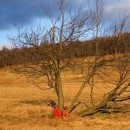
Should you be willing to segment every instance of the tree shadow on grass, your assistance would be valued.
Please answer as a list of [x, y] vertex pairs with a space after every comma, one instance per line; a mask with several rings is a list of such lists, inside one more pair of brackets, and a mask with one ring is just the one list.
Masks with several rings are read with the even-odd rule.
[[44, 100], [40, 99], [41, 100], [23, 100], [18, 103], [23, 104], [36, 105], [40, 105], [41, 106], [46, 104], [47, 105], [52, 107], [56, 106], [56, 105], [55, 101], [48, 99]]

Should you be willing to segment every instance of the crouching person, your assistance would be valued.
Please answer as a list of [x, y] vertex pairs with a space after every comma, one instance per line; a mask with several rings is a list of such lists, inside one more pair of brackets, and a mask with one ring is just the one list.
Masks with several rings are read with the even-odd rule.
[[59, 108], [55, 106], [53, 110], [53, 118], [61, 118], [62, 115], [60, 109]]
[[62, 115], [63, 119], [64, 119], [69, 116], [69, 114], [67, 110], [67, 107], [64, 107], [62, 113]]

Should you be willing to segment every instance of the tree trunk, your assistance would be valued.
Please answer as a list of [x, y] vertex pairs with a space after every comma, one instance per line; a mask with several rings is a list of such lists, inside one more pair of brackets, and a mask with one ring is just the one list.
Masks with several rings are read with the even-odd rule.
[[64, 98], [62, 85], [60, 72], [61, 71], [57, 71], [55, 75], [55, 83], [58, 93], [57, 92], [58, 100], [58, 106], [60, 110], [62, 110], [64, 105]]
[[98, 112], [99, 110], [95, 108], [93, 108], [87, 111], [85, 111], [81, 113], [80, 114], [81, 117], [89, 116], [94, 114]]
[[106, 98], [102, 100], [104, 101], [101, 101], [98, 105], [94, 107], [89, 109], [90, 110], [86, 110], [80, 113], [80, 114], [82, 117], [92, 115], [101, 111], [104, 109], [104, 111], [108, 103], [114, 99], [115, 97], [115, 93], [116, 89], [115, 89], [109, 93], [106, 97]]
[[68, 110], [69, 114], [70, 113], [72, 112], [74, 107], [75, 107], [75, 104], [82, 92], [86, 84], [86, 82], [84, 82], [80, 88], [78, 92], [70, 105], [69, 109]]

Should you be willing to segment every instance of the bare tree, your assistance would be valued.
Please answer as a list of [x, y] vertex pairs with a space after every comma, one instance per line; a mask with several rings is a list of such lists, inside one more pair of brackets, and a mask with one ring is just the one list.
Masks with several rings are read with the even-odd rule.
[[[118, 102], [120, 104], [122, 102], [130, 99], [130, 61], [129, 59], [130, 55], [128, 54], [124, 55], [112, 56], [97, 56], [90, 59], [90, 57], [87, 62], [87, 63], [82, 66], [80, 66], [80, 69], [82, 69], [83, 82], [76, 95], [71, 104], [69, 108], [69, 112], [71, 113], [75, 108], [83, 103], [88, 107], [84, 110], [80, 112], [81, 117], [82, 116], [86, 116], [94, 114], [98, 112], [110, 112], [108, 113], [114, 112], [118, 112], [129, 111], [129, 109], [121, 107], [120, 105], [120, 109], [116, 104], [116, 107], [112, 107]], [[90, 102], [82, 102], [78, 100], [82, 93], [85, 88], [86, 86], [90, 91], [90, 95], [87, 97], [90, 97]], [[97, 88], [103, 90], [104, 87], [107, 87], [107, 92], [105, 92], [99, 95], [97, 94], [101, 99], [97, 101], [94, 97], [96, 95], [93, 93], [98, 86], [100, 83], [100, 88]]]
[[104, 8], [104, 0], [94, 0], [93, 2], [93, 6], [91, 7], [92, 15], [92, 20], [93, 32], [92, 32], [94, 36], [93, 36], [95, 40], [96, 44], [95, 42], [95, 54], [98, 55], [99, 55], [101, 50], [100, 51], [99, 45], [100, 47], [99, 43], [100, 44], [98, 41], [99, 36], [101, 36], [101, 33], [103, 29], [103, 24], [102, 26], [103, 22]]
[[24, 74], [31, 79], [34, 84], [39, 88], [43, 90], [46, 89], [41, 85], [45, 80], [48, 84], [48, 87], [54, 89], [57, 97], [58, 98], [57, 102], [59, 109], [60, 107], [61, 111], [64, 105], [64, 96], [63, 92], [61, 74], [63, 69], [64, 69], [70, 65], [72, 61], [71, 56], [69, 53], [65, 52], [66, 49], [69, 49], [69, 45], [71, 42], [75, 42], [78, 40], [90, 29], [87, 23], [89, 22], [90, 13], [88, 12], [82, 12], [80, 15], [80, 12], [76, 13], [77, 12], [73, 12], [69, 15], [65, 13], [64, 6], [64, 0], [58, 0], [57, 3], [58, 10], [59, 14], [57, 20], [55, 17], [51, 16], [50, 12], [46, 11], [48, 18], [50, 22], [51, 23], [49, 27], [47, 28], [41, 26], [34, 30], [32, 28], [31, 31], [25, 31], [27, 30], [22, 31], [18, 28], [18, 34], [16, 38], [11, 39], [15, 46], [19, 48], [19, 47], [26, 48], [27, 56], [27, 61], [21, 59], [21, 64], [18, 66], [16, 66], [12, 69], [16, 72], [22, 73]]
[[[96, 76], [96, 81], [99, 77], [100, 81], [100, 82], [103, 86], [103, 84], [111, 86], [110, 85], [111, 83], [112, 88], [109, 92], [105, 94], [100, 102], [92, 107], [82, 112], [81, 111], [81, 116], [85, 116], [93, 114], [99, 112], [120, 112], [124, 110], [122, 109], [110, 109], [108, 104], [111, 103], [119, 102], [128, 100], [130, 99], [129, 94], [130, 94], [128, 90], [129, 90], [130, 86], [130, 77], [129, 79], [130, 73], [130, 69], [129, 65], [130, 63], [129, 59], [129, 55], [124, 55], [126, 56], [120, 56], [116, 58], [109, 59], [99, 60], [98, 61], [99, 64], [95, 64], [94, 62], [94, 66], [97, 65], [95, 71], [92, 72], [93, 75]], [[109, 69], [111, 69], [113, 73], [113, 75], [116, 74], [117, 76], [112, 81], [111, 76], [112, 73], [107, 71]], [[96, 87], [96, 84], [94, 84], [93, 87]], [[91, 90], [91, 95], [93, 95]], [[99, 68], [100, 67], [102, 68]]]
[[[77, 106], [81, 104], [81, 102], [78, 102], [78, 100], [82, 93], [85, 87], [89, 87], [87, 88], [90, 89], [90, 93], [89, 98], [90, 96], [90, 100], [91, 108], [89, 105], [85, 111], [81, 112], [81, 116], [85, 116], [93, 114], [98, 112], [105, 111], [110, 111], [108, 110], [107, 110], [107, 106], [110, 102], [118, 101], [128, 100], [129, 98], [129, 96], [125, 96], [123, 95], [129, 87], [129, 72], [130, 74], [129, 65], [130, 61], [129, 60], [129, 54], [119, 55], [116, 57], [109, 55], [108, 57], [106, 56], [97, 55], [97, 53], [96, 52], [94, 56], [89, 58], [89, 59], [86, 63], [82, 63], [82, 66], [80, 65], [81, 72], [83, 80], [83, 81], [80, 87], [69, 108], [69, 112], [72, 112]], [[99, 102], [99, 104], [95, 104], [94, 101], [93, 96], [94, 96], [93, 92], [97, 85], [98, 84], [97, 81], [101, 83], [103, 87], [104, 86], [111, 86], [112, 88], [112, 90], [106, 94], [102, 96], [102, 101]], [[117, 40], [114, 39], [117, 45], [119, 42], [120, 38], [120, 34], [124, 31], [126, 20], [128, 20], [126, 17], [126, 15], [123, 15], [123, 18], [118, 26], [119, 30], [116, 32], [118, 32], [118, 36], [116, 38]], [[96, 28], [97, 35], [95, 36], [98, 36], [100, 24], [102, 16], [102, 11], [100, 15], [99, 21], [95, 19], [98, 24], [95, 25], [97, 25]], [[115, 81], [113, 81], [113, 79], [111, 76], [112, 73], [117, 75], [119, 75], [115, 77]], [[102, 9], [104, 8], [101, 8], [99, 3], [96, 3], [96, 8]], [[114, 72], [105, 71], [107, 70], [111, 70]], [[102, 2], [97, 0], [96, 2]], [[100, 42], [101, 41], [97, 39], [98, 42]], [[100, 44], [99, 43], [96, 42], [96, 44]], [[113, 40], [114, 37], [112, 37]], [[120, 100], [118, 99], [119, 97], [120, 99]], [[113, 35], [112, 36], [116, 36], [114, 35]]]

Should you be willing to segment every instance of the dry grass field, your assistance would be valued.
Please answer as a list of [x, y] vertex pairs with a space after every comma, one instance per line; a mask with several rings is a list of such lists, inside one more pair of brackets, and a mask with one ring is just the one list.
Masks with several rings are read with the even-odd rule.
[[[66, 119], [62, 119], [56, 120], [51, 118], [52, 108], [51, 108], [44, 103], [43, 104], [43, 100], [52, 98], [56, 98], [54, 94], [53, 90], [47, 91], [42, 91], [37, 88], [31, 84], [27, 82], [25, 78], [18, 75], [12, 73], [7, 69], [1, 69], [0, 72], [0, 130], [130, 130], [130, 113], [126, 113], [104, 114], [96, 114], [92, 116], [81, 118], [76, 115], [76, 111], [77, 113], [79, 108]], [[78, 79], [78, 75], [73, 75], [68, 71], [63, 73], [62, 77], [63, 77], [64, 92], [65, 96], [65, 102], [67, 106], [73, 98], [77, 91], [80, 86], [80, 83]], [[108, 87], [104, 87], [104, 89], [100, 88], [100, 84], [95, 93], [95, 99], [98, 101], [100, 98], [101, 93], [103, 93], [103, 91], [107, 91]], [[82, 94], [82, 96], [80, 100], [85, 100], [85, 101], [89, 100], [88, 92], [88, 88], [86, 88], [86, 89]]]

